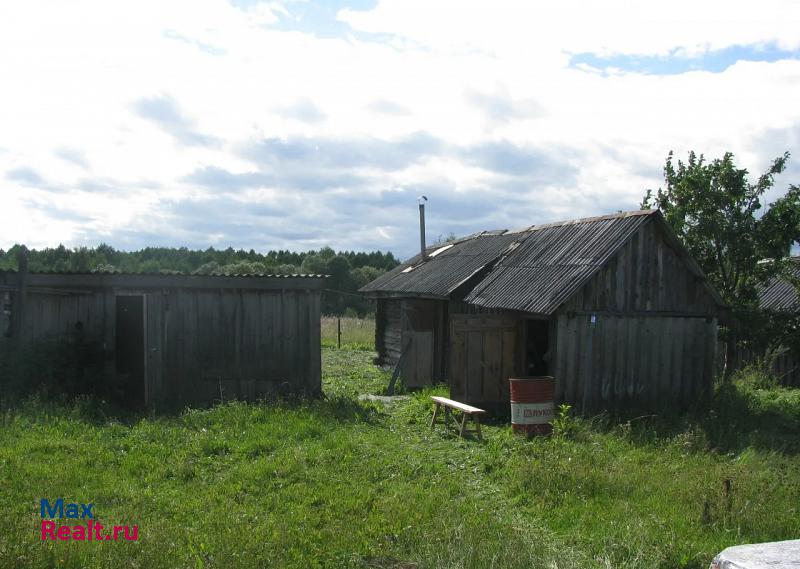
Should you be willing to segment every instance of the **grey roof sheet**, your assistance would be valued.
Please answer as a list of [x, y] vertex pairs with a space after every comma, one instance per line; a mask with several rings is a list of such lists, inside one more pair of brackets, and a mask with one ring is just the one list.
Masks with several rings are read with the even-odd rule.
[[[759, 304], [761, 309], [778, 312], [790, 312], [800, 310], [800, 297], [798, 297], [798, 291], [793, 283], [785, 279], [773, 279], [771, 282], [759, 291]], [[791, 261], [791, 271], [794, 279], [800, 279], [800, 257], [794, 257]]]
[[523, 311], [536, 314], [551, 314], [572, 295], [644, 224], [658, 213], [654, 211], [638, 211], [531, 227], [515, 249], [497, 263], [493, 271], [468, 294], [466, 301], [481, 307]]
[[[467, 279], [495, 261], [521, 235], [502, 231], [493, 231], [476, 234], [454, 242], [452, 247], [421, 263], [419, 255], [393, 269], [360, 289], [360, 292], [371, 294], [400, 294], [405, 293], [438, 297], [446, 297], [453, 293]], [[439, 245], [425, 249], [429, 255], [445, 245]], [[402, 272], [410, 267], [414, 267], [410, 272]]]
[[658, 210], [639, 210], [598, 217], [579, 219], [530, 227], [520, 231], [476, 235], [458, 242], [452, 248], [404, 273], [403, 270], [418, 263], [418, 257], [385, 274], [361, 289], [364, 293], [422, 294], [446, 298], [469, 278], [485, 268], [480, 280], [463, 299], [468, 303], [485, 308], [511, 310], [543, 315], [551, 314], [574, 294], [645, 224], [654, 220], [660, 224], [665, 238], [682, 252], [689, 269], [703, 279], [704, 285], [720, 307], [725, 304], [710, 284]]
[[[96, 270], [94, 271], [31, 271], [27, 274], [35, 275], [104, 275], [127, 276], [166, 276], [195, 277], [199, 276], [206, 277], [217, 277], [258, 278], [310, 278], [317, 279], [326, 278], [328, 275], [316, 274], [285, 274], [251, 273], [244, 274], [236, 273], [220, 273], [201, 275], [177, 271], [155, 272], [150, 271], [136, 272], [128, 272], [105, 270]], [[14, 269], [8, 269], [4, 270], [0, 270], [0, 274], [16, 274], [18, 271]]]

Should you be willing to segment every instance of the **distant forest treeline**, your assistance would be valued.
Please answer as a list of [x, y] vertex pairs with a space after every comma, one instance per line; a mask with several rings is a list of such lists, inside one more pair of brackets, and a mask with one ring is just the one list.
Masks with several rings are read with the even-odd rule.
[[[329, 275], [326, 286], [331, 292], [324, 292], [322, 309], [324, 314], [365, 314], [371, 311], [369, 303], [355, 293], [359, 288], [400, 263], [391, 252], [364, 252], [342, 251], [337, 253], [330, 247], [300, 253], [288, 251], [270, 251], [264, 254], [251, 250], [218, 249], [192, 250], [185, 248], [150, 247], [136, 251], [121, 251], [105, 244], [93, 248], [81, 247], [72, 249], [62, 246], [28, 251], [29, 270], [34, 272], [49, 271], [68, 271], [81, 272], [106, 271], [158, 273], [215, 274], [287, 274], [300, 273]], [[7, 251], [0, 249], [0, 270], [17, 269], [21, 246], [15, 245]]]

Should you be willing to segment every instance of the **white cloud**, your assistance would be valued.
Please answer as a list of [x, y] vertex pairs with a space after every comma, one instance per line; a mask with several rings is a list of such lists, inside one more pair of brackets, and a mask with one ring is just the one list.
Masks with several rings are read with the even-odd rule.
[[[567, 66], [569, 53], [648, 55], [766, 44], [799, 49], [798, 5], [789, 2], [673, 4], [654, 12], [642, 2], [560, 3], [556, 7], [526, 2], [383, 2], [369, 11], [341, 10], [338, 17], [355, 31], [328, 39], [270, 27], [291, 15], [292, 4], [263, 3], [243, 10], [222, 1], [85, 2], [8, 2], [0, 5], [0, 149], [0, 248], [22, 240], [32, 246], [98, 242], [140, 247], [155, 238], [176, 245], [304, 248], [328, 243], [338, 248], [383, 248], [414, 252], [415, 189], [424, 188], [429, 199], [431, 235], [529, 223], [636, 207], [645, 188], [657, 186], [666, 152], [694, 149], [714, 155], [731, 149], [753, 172], [764, 168], [775, 152], [765, 137], [800, 125], [800, 61], [740, 62], [720, 73], [696, 72], [664, 76], [618, 72], [601, 74]], [[796, 135], [777, 137], [796, 146]]]
[[452, 51], [478, 50], [505, 56], [520, 53], [527, 57], [542, 53], [555, 54], [561, 51], [572, 53], [588, 52], [603, 54], [665, 55], [677, 49], [687, 55], [734, 46], [774, 43], [785, 50], [800, 48], [800, 34], [797, 24], [800, 19], [800, 4], [785, 0], [767, 0], [760, 2], [713, 0], [706, 1], [676, 0], [666, 5], [626, 0], [609, 0], [602, 2], [587, 0], [563, 0], [553, 3], [528, 2], [523, 0], [497, 0], [491, 3], [468, 0], [443, 0], [435, 2], [420, 0], [381, 0], [376, 8], [369, 11], [340, 10], [339, 18], [360, 31], [395, 35], [431, 48]]

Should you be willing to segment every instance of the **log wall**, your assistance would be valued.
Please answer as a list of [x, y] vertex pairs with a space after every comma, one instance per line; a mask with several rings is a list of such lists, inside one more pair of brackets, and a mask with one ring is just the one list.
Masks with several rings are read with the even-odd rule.
[[378, 299], [376, 305], [376, 324], [375, 337], [376, 351], [378, 355], [376, 364], [394, 367], [398, 363], [402, 350], [401, 299]]

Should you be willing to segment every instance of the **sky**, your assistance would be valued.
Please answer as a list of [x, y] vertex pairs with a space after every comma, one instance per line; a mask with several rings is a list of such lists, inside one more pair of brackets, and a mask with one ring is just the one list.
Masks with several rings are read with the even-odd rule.
[[0, 4], [0, 249], [20, 242], [32, 247], [110, 244], [118, 249], [164, 246], [308, 250], [328, 245], [338, 250], [390, 250], [405, 259], [418, 249], [418, 196], [427, 195], [427, 241], [489, 229], [510, 228], [638, 208], [645, 190], [663, 185], [662, 170], [669, 151], [684, 159], [691, 149], [712, 159], [733, 151], [738, 164], [757, 175], [786, 150], [794, 155], [768, 199], [800, 180], [800, 2], [786, 0], [689, 2], [583, 1], [358, 0], [350, 2], [207, 0], [84, 0], [69, 1], [7, 0]]

